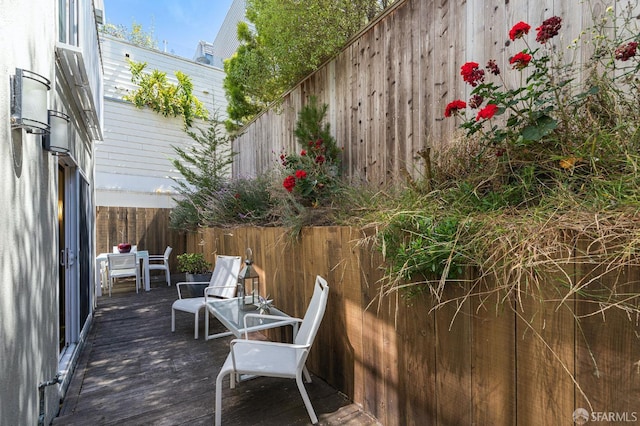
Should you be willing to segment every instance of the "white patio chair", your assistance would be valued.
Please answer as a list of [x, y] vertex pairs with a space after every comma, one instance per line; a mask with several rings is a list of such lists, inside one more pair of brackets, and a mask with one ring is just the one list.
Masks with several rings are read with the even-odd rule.
[[[231, 341], [231, 350], [216, 380], [215, 411], [215, 426], [221, 426], [222, 385], [223, 377], [230, 374], [230, 387], [235, 388], [236, 375], [245, 374], [256, 376], [263, 376], [295, 379], [300, 393], [313, 425], [318, 421], [305, 388], [302, 378], [303, 373], [307, 382], [311, 382], [310, 376], [305, 367], [305, 363], [323, 317], [326, 307], [329, 288], [323, 277], [317, 276], [315, 282], [313, 295], [303, 319], [297, 319], [301, 324], [292, 344], [257, 340], [249, 340], [246, 333], [244, 339], [235, 339]], [[246, 318], [250, 316], [254, 318], [264, 317], [269, 315], [251, 314], [244, 318], [246, 327]]]
[[138, 263], [137, 258], [135, 253], [125, 253], [123, 254], [108, 254], [107, 257], [108, 261], [107, 274], [109, 284], [109, 294], [110, 298], [115, 279], [126, 277], [135, 277], [136, 281], [136, 291], [138, 294], [140, 283], [140, 269]]
[[171, 277], [169, 263], [169, 258], [172, 251], [172, 247], [167, 246], [163, 255], [149, 255], [149, 270], [164, 270], [167, 284], [169, 287], [171, 284]]
[[[176, 284], [179, 298], [172, 304], [171, 327], [171, 331], [175, 332], [175, 314], [177, 310], [194, 314], [194, 338], [198, 340], [199, 318], [200, 312], [204, 310], [206, 303], [204, 295], [205, 291], [208, 297], [230, 298], [235, 296], [238, 278], [240, 272], [242, 261], [241, 256], [233, 256], [217, 255], [214, 270], [211, 278], [209, 282], [181, 282]], [[199, 287], [203, 288], [203, 297], [182, 297], [187, 287], [193, 289], [193, 287]]]

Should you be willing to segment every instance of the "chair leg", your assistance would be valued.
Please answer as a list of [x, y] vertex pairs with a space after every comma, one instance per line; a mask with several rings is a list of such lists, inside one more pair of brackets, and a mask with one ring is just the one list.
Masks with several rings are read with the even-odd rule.
[[167, 269], [165, 270], [166, 276], [167, 285], [170, 286], [171, 284], [171, 279], [169, 269]]
[[309, 373], [305, 365], [303, 368], [303, 371], [305, 379], [307, 383], [311, 383], [312, 381]]
[[215, 402], [215, 426], [221, 426], [222, 392], [222, 382], [225, 375], [229, 373], [228, 371], [221, 370], [216, 379]]
[[318, 420], [311, 403], [305, 388], [304, 383], [302, 379], [302, 375], [298, 374], [296, 377], [296, 382], [300, 393], [311, 420], [312, 424], [317, 424]]
[[171, 317], [171, 331], [174, 332], [175, 332], [175, 309], [172, 308]]
[[199, 311], [198, 309], [195, 313], [194, 317], [194, 339], [198, 339], [199, 323]]

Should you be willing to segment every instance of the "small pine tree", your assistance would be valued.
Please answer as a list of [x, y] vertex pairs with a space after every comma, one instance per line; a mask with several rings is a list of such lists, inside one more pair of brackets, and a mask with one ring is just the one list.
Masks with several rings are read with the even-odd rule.
[[234, 154], [231, 150], [231, 139], [224, 130], [224, 124], [216, 119], [209, 119], [207, 129], [199, 128], [195, 131], [188, 131], [187, 134], [193, 139], [195, 143], [185, 148], [173, 146], [178, 158], [172, 159], [172, 163], [182, 176], [182, 179], [173, 178], [177, 185], [176, 188], [181, 197], [174, 198], [176, 205], [170, 215], [170, 226], [175, 229], [188, 230], [194, 229], [203, 223], [202, 217], [206, 208], [206, 203], [227, 181]]

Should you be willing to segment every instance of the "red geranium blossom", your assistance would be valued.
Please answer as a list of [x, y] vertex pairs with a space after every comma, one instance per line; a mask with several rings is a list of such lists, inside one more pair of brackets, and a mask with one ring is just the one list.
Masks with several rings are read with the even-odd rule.
[[461, 74], [465, 82], [469, 83], [471, 86], [475, 87], [478, 82], [484, 82], [484, 70], [479, 69], [479, 64], [475, 62], [466, 62], [461, 68]]
[[289, 175], [284, 179], [283, 184], [284, 188], [289, 192], [292, 192], [295, 186], [295, 177], [291, 175]]
[[516, 39], [521, 38], [528, 33], [531, 27], [530, 25], [522, 21], [520, 21], [513, 26], [509, 32], [509, 38], [513, 41]]
[[532, 57], [528, 54], [523, 52], [519, 52], [510, 59], [510, 64], [514, 66], [512, 67], [515, 69], [522, 69], [526, 68], [530, 61]]
[[323, 155], [318, 155], [317, 157], [316, 155], [315, 162], [320, 165], [324, 163], [326, 159], [325, 158]]
[[306, 171], [302, 170], [297, 170], [295, 173], [295, 177], [298, 179], [303, 179], [307, 177], [307, 175]]
[[487, 106], [478, 112], [476, 119], [477, 122], [481, 119], [489, 119], [493, 117], [497, 111], [498, 110], [498, 106], [494, 104], [488, 104]]
[[625, 44], [620, 45], [615, 51], [615, 59], [623, 61], [626, 61], [632, 57], [636, 55], [636, 51], [638, 44], [637, 42], [630, 42]]
[[539, 43], [543, 44], [551, 38], [558, 34], [561, 27], [561, 18], [554, 16], [543, 21], [542, 25], [536, 28], [537, 34], [536, 39]]
[[451, 117], [453, 113], [454, 114], [457, 114], [459, 110], [464, 109], [466, 108], [466, 104], [464, 101], [460, 100], [454, 100], [447, 105], [445, 109], [445, 114], [444, 112], [445, 117]]
[[302, 156], [306, 156], [307, 153], [306, 150], [302, 149], [304, 150], [301, 150], [300, 155]]

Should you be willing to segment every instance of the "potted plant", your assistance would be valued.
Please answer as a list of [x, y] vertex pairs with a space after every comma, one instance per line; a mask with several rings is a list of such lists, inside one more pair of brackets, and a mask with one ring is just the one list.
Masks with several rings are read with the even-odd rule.
[[185, 273], [185, 281], [192, 282], [208, 282], [211, 277], [211, 264], [205, 259], [203, 254], [199, 253], [185, 253], [177, 256], [178, 266], [179, 271]]

